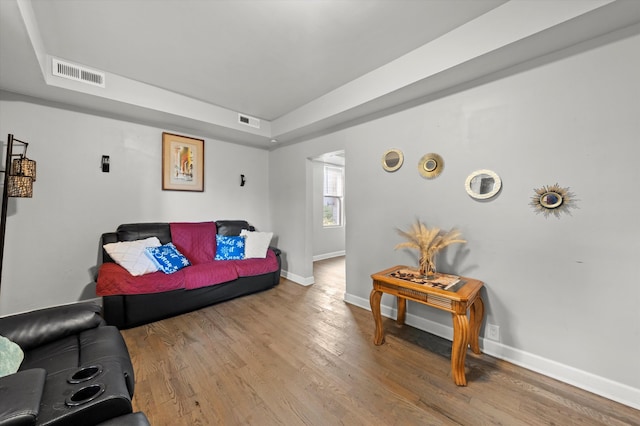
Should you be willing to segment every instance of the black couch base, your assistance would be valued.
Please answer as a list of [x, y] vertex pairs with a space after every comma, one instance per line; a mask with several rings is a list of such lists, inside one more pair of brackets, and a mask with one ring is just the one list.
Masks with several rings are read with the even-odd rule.
[[192, 290], [186, 290], [182, 289], [159, 293], [135, 295], [121, 295], [103, 296], [103, 309], [106, 322], [121, 329], [126, 329], [157, 321], [235, 298], [269, 289], [279, 283], [280, 275], [280, 270], [274, 272], [257, 276], [241, 277], [232, 281]]

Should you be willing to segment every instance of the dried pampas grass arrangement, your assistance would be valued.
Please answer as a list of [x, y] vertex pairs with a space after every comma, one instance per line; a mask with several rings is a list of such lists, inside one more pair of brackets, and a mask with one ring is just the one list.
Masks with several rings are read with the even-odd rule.
[[398, 233], [407, 239], [407, 241], [397, 244], [394, 249], [407, 248], [416, 249], [420, 252], [419, 267], [419, 273], [424, 276], [432, 276], [436, 274], [435, 260], [435, 256], [439, 251], [448, 246], [455, 243], [466, 243], [466, 241], [460, 238], [461, 232], [454, 228], [446, 232], [438, 228], [433, 228], [429, 229], [425, 224], [417, 220], [408, 231], [397, 229]]

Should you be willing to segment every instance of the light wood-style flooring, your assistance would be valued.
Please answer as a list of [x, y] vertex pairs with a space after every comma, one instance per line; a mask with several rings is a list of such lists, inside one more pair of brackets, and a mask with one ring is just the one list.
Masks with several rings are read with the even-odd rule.
[[374, 325], [371, 312], [344, 302], [344, 257], [315, 262], [316, 285], [304, 287], [284, 279], [274, 289], [219, 304], [187, 314], [123, 331], [134, 365], [136, 377], [134, 409], [144, 411], [153, 426], [200, 425], [600, 425], [640, 425], [640, 411], [622, 405], [486, 355], [475, 355], [469, 350], [466, 363], [468, 387], [458, 387], [453, 382], [450, 371], [451, 342], [385, 318], [386, 343], [380, 347], [372, 344]]

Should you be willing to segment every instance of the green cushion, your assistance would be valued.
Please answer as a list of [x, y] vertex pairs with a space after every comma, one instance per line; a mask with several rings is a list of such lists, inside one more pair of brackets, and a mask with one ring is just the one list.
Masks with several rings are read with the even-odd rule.
[[0, 336], [0, 377], [6, 376], [17, 372], [24, 358], [24, 354], [20, 347], [15, 343], [3, 336]]

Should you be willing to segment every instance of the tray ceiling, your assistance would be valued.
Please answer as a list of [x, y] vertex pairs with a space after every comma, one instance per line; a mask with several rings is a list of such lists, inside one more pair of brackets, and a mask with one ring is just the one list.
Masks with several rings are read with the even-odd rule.
[[[640, 8], [605, 0], [568, 2], [566, 6], [558, 6], [558, 2], [486, 0], [304, 1], [285, 0], [225, 1], [180, 0], [147, 1], [1, 0], [0, 5], [0, 87], [6, 97], [18, 94], [89, 112], [126, 119], [268, 149], [275, 147], [271, 140], [292, 143], [406, 103], [521, 62], [637, 22]], [[106, 73], [106, 88], [86, 87], [51, 76], [51, 62], [54, 57]], [[237, 122], [237, 112], [260, 119], [261, 129], [249, 128]], [[551, 42], [540, 35], [565, 28], [570, 34], [563, 40]], [[607, 25], [595, 26], [597, 14], [614, 15]], [[529, 52], [506, 55], [517, 43], [525, 43]], [[534, 37], [539, 37], [543, 47], [531, 44]]]

